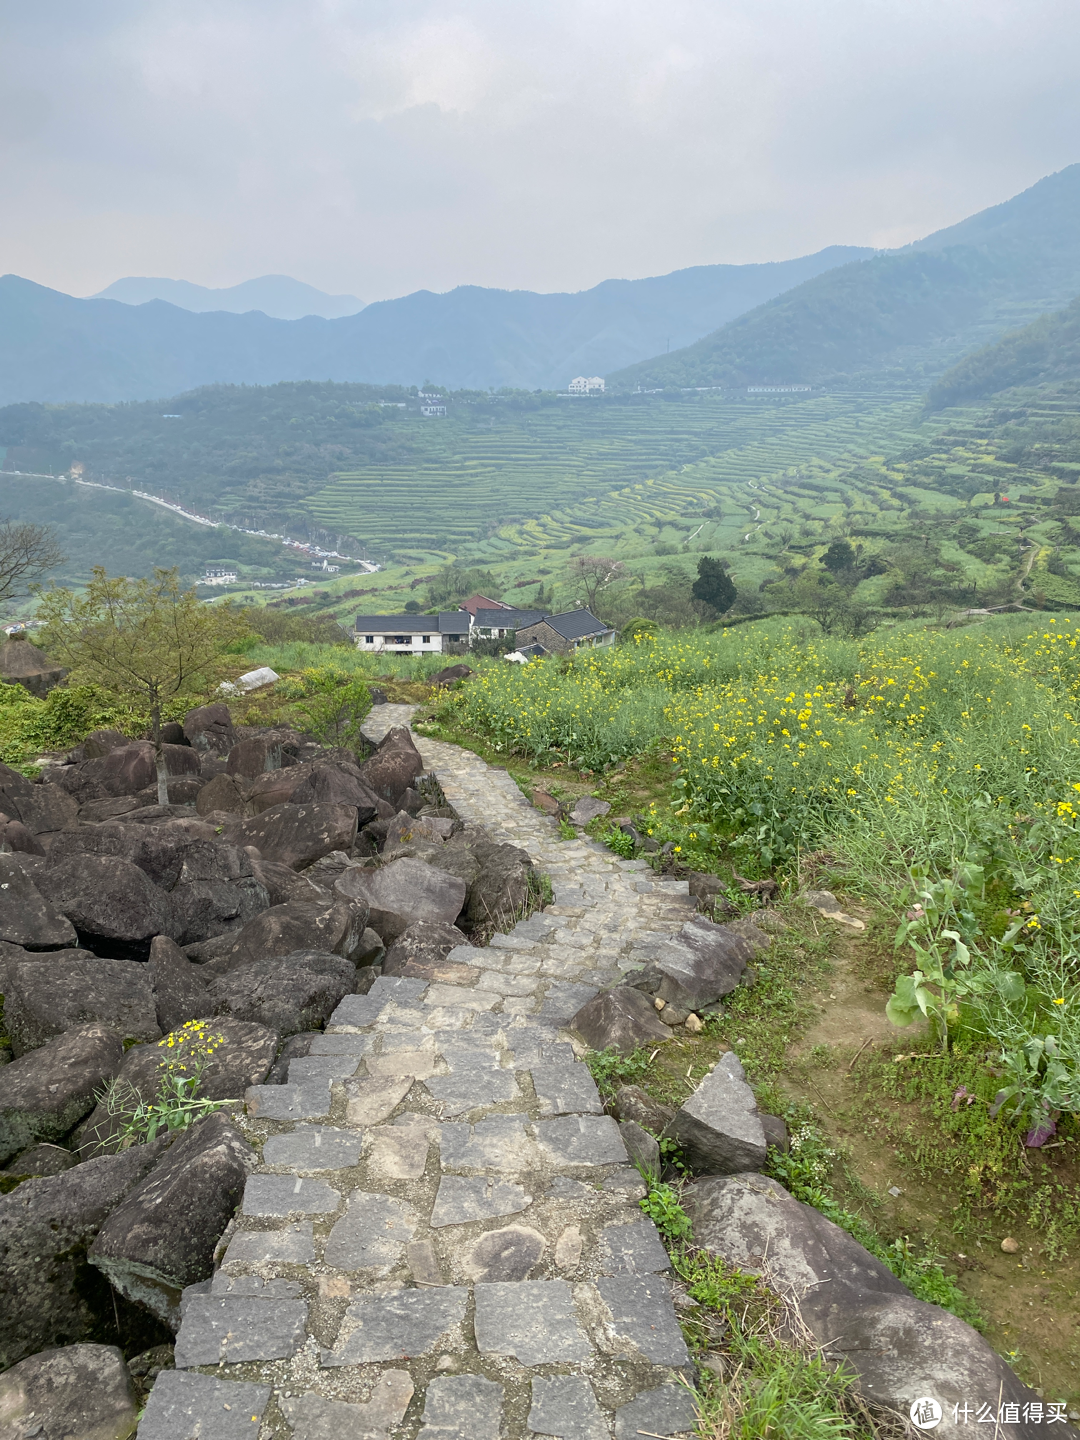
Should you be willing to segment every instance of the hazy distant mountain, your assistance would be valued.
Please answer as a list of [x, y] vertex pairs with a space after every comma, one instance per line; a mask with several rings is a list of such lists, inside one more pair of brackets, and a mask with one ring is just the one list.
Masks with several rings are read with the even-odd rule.
[[461, 287], [442, 295], [424, 291], [367, 306], [358, 314], [339, 319], [277, 320], [257, 311], [238, 315], [219, 310], [198, 314], [158, 299], [134, 306], [111, 299], [75, 299], [12, 275], [0, 278], [0, 405], [20, 401], [113, 401], [166, 396], [214, 382], [265, 384], [285, 380], [322, 379], [408, 385], [429, 381], [455, 388], [564, 388], [576, 374], [602, 374], [670, 346], [675, 349], [812, 276], [872, 252], [854, 247], [831, 247], [815, 255], [769, 264], [701, 266], [638, 281], [610, 280], [576, 295]]
[[141, 305], [153, 300], [161, 300], [195, 313], [222, 311], [239, 314], [257, 310], [273, 318], [292, 320], [311, 315], [333, 319], [355, 314], [364, 308], [364, 303], [352, 295], [330, 295], [291, 277], [280, 275], [266, 275], [227, 288], [211, 289], [187, 281], [162, 278], [124, 277], [90, 299], [111, 299], [132, 305]]
[[835, 385], [856, 376], [864, 384], [876, 374], [888, 382], [924, 385], [974, 346], [990, 342], [1044, 310], [1065, 304], [1080, 291], [1080, 163], [1042, 180], [1018, 196], [903, 249], [829, 271], [748, 312], [677, 353], [660, 354], [607, 377], [621, 388], [802, 383]]

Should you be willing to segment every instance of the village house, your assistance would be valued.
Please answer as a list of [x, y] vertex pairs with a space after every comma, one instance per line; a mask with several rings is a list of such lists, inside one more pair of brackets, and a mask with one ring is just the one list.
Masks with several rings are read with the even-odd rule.
[[517, 627], [516, 639], [519, 653], [529, 650], [533, 656], [539, 652], [533, 647], [540, 647], [546, 652], [561, 655], [570, 655], [581, 649], [613, 644], [616, 631], [594, 616], [586, 609], [578, 609], [556, 615], [539, 616], [534, 622]]
[[467, 612], [456, 611], [430, 615], [357, 615], [354, 628], [357, 649], [370, 653], [417, 654], [442, 653], [459, 653], [469, 646], [469, 618]]
[[603, 378], [595, 376], [591, 377], [579, 376], [569, 382], [568, 389], [569, 393], [574, 394], [605, 393], [605, 382]]
[[496, 609], [478, 609], [473, 613], [470, 640], [474, 644], [477, 640], [502, 639], [525, 626], [532, 625], [543, 618], [546, 612], [534, 610], [518, 610], [503, 606]]
[[469, 612], [470, 616], [474, 616], [478, 609], [507, 610], [513, 608], [499, 601], [484, 596], [477, 593], [459, 602], [458, 608]]
[[218, 586], [236, 583], [238, 579], [238, 573], [235, 568], [207, 567], [205, 574], [201, 583], [205, 585]]

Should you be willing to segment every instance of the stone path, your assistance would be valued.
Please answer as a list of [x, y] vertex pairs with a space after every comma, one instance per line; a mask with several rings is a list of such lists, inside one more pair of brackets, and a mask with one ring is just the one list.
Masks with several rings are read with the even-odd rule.
[[[553, 882], [555, 902], [479, 950], [464, 945], [449, 956], [438, 982], [381, 976], [368, 995], [346, 997], [306, 1058], [291, 1061], [287, 1084], [249, 1090], [245, 1128], [262, 1153], [213, 1281], [186, 1291], [174, 1370], [158, 1377], [140, 1428], [140, 1440], [278, 1440], [532, 1440], [622, 1440], [690, 1434], [694, 1412], [680, 1377], [690, 1371], [667, 1280], [667, 1257], [656, 1231], [636, 1205], [644, 1187], [564, 1028], [579, 1007], [682, 925], [692, 908], [684, 882], [656, 882], [642, 862], [625, 862], [588, 840], [560, 841], [555, 824], [531, 807], [509, 776], [454, 746], [417, 737], [418, 746], [459, 817], [525, 849]], [[374, 710], [365, 729], [373, 739], [411, 718], [411, 707], [387, 706]]]

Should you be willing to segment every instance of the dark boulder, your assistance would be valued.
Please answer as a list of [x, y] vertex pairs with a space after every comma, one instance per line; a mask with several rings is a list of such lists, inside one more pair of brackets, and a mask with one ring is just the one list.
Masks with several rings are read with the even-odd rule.
[[486, 844], [473, 846], [473, 852], [480, 863], [479, 873], [470, 886], [466, 917], [472, 926], [501, 925], [521, 917], [527, 908], [531, 894], [539, 892], [539, 879], [531, 860], [526, 851], [510, 844]]
[[158, 1026], [163, 1034], [167, 1034], [189, 1020], [209, 1016], [212, 1012], [205, 979], [198, 966], [194, 965], [174, 941], [164, 936], [157, 936], [152, 940], [147, 968], [150, 976]]
[[138, 867], [157, 886], [164, 890], [171, 890], [181, 877], [187, 851], [193, 840], [183, 829], [166, 824], [142, 823], [125, 823], [121, 820], [109, 820], [91, 825], [81, 825], [55, 837], [50, 848], [49, 856], [52, 867], [77, 856], [92, 855], [125, 860]]
[[326, 898], [328, 892], [314, 882], [309, 874], [296, 872], [290, 866], [253, 855], [252, 862], [255, 877], [266, 889], [270, 906], [278, 906], [296, 900], [309, 902]]
[[368, 921], [368, 910], [363, 904], [345, 900], [338, 896], [328, 896], [312, 902], [292, 902], [266, 910], [243, 927], [231, 946], [206, 964], [216, 977], [256, 961], [289, 954], [300, 950], [315, 949], [355, 962]]
[[251, 874], [231, 881], [197, 880], [178, 884], [170, 895], [174, 916], [174, 931], [180, 944], [195, 943], [220, 935], [237, 931], [269, 907], [269, 895], [265, 887]]
[[682, 925], [678, 932], [657, 946], [653, 963], [643, 971], [628, 977], [627, 983], [663, 1000], [680, 1011], [695, 1011], [714, 1003], [737, 988], [756, 949], [745, 936], [729, 925], [718, 925], [700, 915]]
[[[225, 1016], [211, 1018], [203, 1032], [214, 1040], [212, 1051], [203, 1068], [197, 1093], [200, 1098], [212, 1100], [240, 1100], [250, 1086], [263, 1083], [274, 1061], [279, 1042], [279, 1033], [263, 1025]], [[85, 1159], [120, 1149], [123, 1113], [141, 1101], [151, 1104], [157, 1095], [170, 1048], [163, 1042], [132, 1047], [127, 1051], [113, 1081], [113, 1109], [119, 1113], [110, 1115], [109, 1103], [101, 1102], [73, 1137], [80, 1156]]]
[[0, 1069], [0, 1164], [37, 1141], [55, 1141], [64, 1138], [94, 1107], [96, 1092], [115, 1075], [123, 1058], [123, 1046], [118, 1034], [99, 1023], [66, 1031]]
[[12, 635], [0, 648], [0, 675], [6, 683], [17, 683], [38, 699], [43, 699], [69, 672], [67, 668], [57, 665], [22, 635]]
[[196, 811], [200, 815], [207, 815], [215, 812], [242, 815], [247, 814], [246, 789], [241, 777], [220, 773], [211, 778], [201, 787], [195, 800]]
[[25, 1359], [0, 1376], [0, 1433], [7, 1437], [33, 1437], [37, 1440], [129, 1440], [138, 1425], [139, 1405], [130, 1373], [120, 1350], [112, 1345], [78, 1344], [40, 1352]]
[[185, 717], [183, 729], [186, 739], [193, 748], [202, 752], [213, 752], [226, 756], [236, 742], [236, 736], [228, 706], [222, 703], [193, 708]]
[[282, 863], [298, 871], [332, 850], [350, 850], [357, 831], [356, 809], [351, 807], [314, 803], [306, 806], [283, 804], [257, 816], [227, 825], [224, 833], [227, 840], [242, 847], [250, 845], [258, 849], [264, 858]]
[[619, 986], [602, 992], [589, 1001], [574, 1015], [571, 1025], [594, 1050], [613, 1048], [623, 1054], [629, 1054], [642, 1045], [659, 1043], [671, 1039], [671, 1030], [661, 1022], [652, 1002], [640, 991], [628, 986]]
[[408, 927], [392, 944], [387, 950], [384, 962], [384, 971], [388, 974], [403, 973], [401, 967], [409, 963], [425, 965], [432, 965], [442, 961], [454, 950], [470, 944], [463, 932], [455, 926], [445, 922], [433, 921], [417, 921]]
[[405, 845], [422, 844], [432, 844], [439, 847], [443, 845], [446, 838], [439, 827], [426, 819], [414, 816], [402, 809], [386, 824], [385, 849], [389, 851]]
[[0, 1174], [25, 1178], [37, 1178], [60, 1174], [78, 1164], [78, 1158], [63, 1146], [47, 1143], [40, 1143], [14, 1156]]
[[8, 814], [0, 812], [0, 851], [36, 855], [44, 858], [46, 852], [44, 847], [19, 819], [12, 819]]
[[168, 894], [152, 882], [143, 869], [128, 860], [116, 857], [81, 853], [72, 855], [49, 868], [40, 879], [43, 895], [73, 923], [83, 946], [114, 957], [147, 958], [151, 939], [158, 934], [171, 934], [175, 922]]
[[180, 1294], [184, 1287], [210, 1278], [215, 1247], [240, 1201], [247, 1176], [256, 1163], [255, 1154], [228, 1117], [219, 1112], [207, 1117], [174, 1142], [149, 1174], [108, 1217], [88, 1251], [88, 1259], [102, 1271], [116, 1290], [147, 1309], [174, 1330], [178, 1329]]
[[294, 792], [299, 788], [307, 777], [310, 767], [306, 765], [295, 765], [287, 768], [270, 771], [252, 780], [240, 780], [245, 786], [247, 814], [256, 815], [280, 805], [292, 802]]
[[60, 1175], [26, 1181], [0, 1200], [0, 1370], [50, 1346], [71, 1344], [117, 1334], [113, 1295], [102, 1275], [86, 1260], [86, 1251], [107, 1217], [154, 1165], [169, 1142], [162, 1136], [150, 1144], [135, 1146], [121, 1153], [91, 1160]]
[[232, 970], [212, 982], [208, 990], [217, 1015], [228, 1016], [261, 1024], [274, 1029], [283, 1036], [323, 1027], [341, 1000], [353, 991], [356, 979], [355, 965], [339, 956], [317, 950], [305, 949], [283, 956], [266, 957]]
[[17, 1058], [43, 1045], [53, 1036], [76, 1027], [100, 1023], [115, 1031], [121, 1040], [153, 1041], [160, 1037], [150, 975], [146, 965], [123, 960], [101, 958], [82, 950], [68, 950], [5, 964], [4, 1023]]
[[656, 1100], [638, 1086], [623, 1086], [617, 1091], [611, 1104], [612, 1112], [620, 1122], [633, 1122], [653, 1134], [660, 1136], [667, 1132], [676, 1115], [675, 1107]]
[[[995, 1416], [1002, 1401], [1024, 1406], [1038, 1398], [972, 1328], [949, 1312], [916, 1299], [890, 1270], [820, 1212], [796, 1200], [774, 1179], [753, 1172], [699, 1179], [684, 1189], [681, 1200], [692, 1222], [694, 1243], [745, 1271], [759, 1272], [767, 1255], [769, 1285], [798, 1299], [800, 1314], [829, 1359], [844, 1360], [859, 1374], [859, 1388], [874, 1402], [906, 1413], [916, 1397], [933, 1396], [949, 1416], [954, 1406], [988, 1401]], [[1013, 1434], [1034, 1440], [1043, 1430], [1020, 1423], [1008, 1427]]]
[[765, 1162], [767, 1147], [766, 1137], [753, 1092], [746, 1080], [742, 1065], [734, 1051], [724, 1053], [678, 1111], [669, 1131], [679, 1140], [691, 1167], [699, 1173], [725, 1175], [756, 1169]]
[[125, 746], [129, 743], [129, 738], [116, 729], [100, 729], [90, 733], [72, 755], [72, 759], [85, 760], [100, 758], [108, 754], [113, 750]]
[[466, 679], [473, 673], [470, 667], [464, 664], [457, 664], [445, 668], [438, 672], [432, 677], [430, 683], [436, 686], [446, 686], [458, 681]]
[[267, 771], [276, 771], [282, 767], [282, 748], [280, 740], [275, 736], [259, 736], [238, 741], [228, 753], [227, 773], [251, 780]]
[[[115, 796], [134, 795], [152, 785], [156, 785], [157, 767], [154, 744], [148, 741], [139, 741], [111, 751], [100, 760], [89, 762], [86, 768], [92, 772], [92, 778], [104, 794]], [[163, 750], [167, 775], [174, 777], [198, 773], [198, 757], [189, 747], [164, 744]]]
[[402, 858], [376, 870], [353, 868], [335, 883], [335, 893], [347, 899], [360, 901], [370, 908], [369, 924], [387, 944], [402, 934], [417, 920], [429, 920], [452, 924], [460, 914], [466, 898], [466, 882], [412, 858]]
[[76, 944], [76, 929], [63, 912], [63, 907], [50, 902], [30, 879], [22, 865], [13, 856], [0, 854], [0, 941], [34, 950], [47, 950]]
[[52, 834], [74, 824], [78, 816], [78, 806], [75, 800], [57, 784], [42, 783], [29, 786], [29, 794], [21, 794], [9, 801], [5, 799], [4, 808], [11, 804], [19, 820], [32, 835]]
[[365, 785], [378, 797], [398, 808], [403, 795], [413, 780], [424, 771], [424, 763], [406, 727], [393, 727], [379, 744], [374, 753], [360, 767], [360, 775]]
[[358, 825], [364, 825], [378, 815], [378, 799], [363, 781], [356, 766], [344, 767], [339, 765], [315, 764], [292, 792], [291, 803], [302, 804], [317, 802], [357, 808]]

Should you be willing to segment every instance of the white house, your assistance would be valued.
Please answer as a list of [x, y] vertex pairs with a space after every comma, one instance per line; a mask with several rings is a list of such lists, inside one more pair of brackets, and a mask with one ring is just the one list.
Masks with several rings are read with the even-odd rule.
[[213, 586], [227, 585], [238, 582], [238, 570], [228, 568], [208, 567], [201, 583]]
[[587, 394], [593, 392], [603, 393], [605, 389], [605, 380], [600, 377], [587, 377], [579, 376], [569, 382], [568, 389], [571, 394]]
[[421, 406], [421, 415], [428, 418], [441, 418], [446, 416], [447, 412], [447, 406], [439, 404], [426, 404]]
[[354, 631], [357, 648], [368, 653], [421, 654], [450, 652], [455, 653], [467, 647], [471, 618], [467, 612], [455, 611], [432, 615], [360, 615], [356, 617]]

